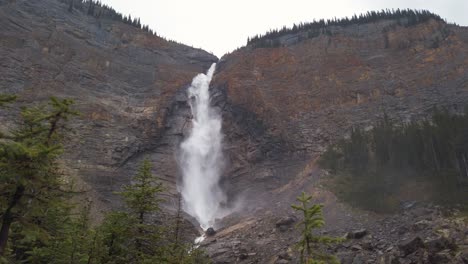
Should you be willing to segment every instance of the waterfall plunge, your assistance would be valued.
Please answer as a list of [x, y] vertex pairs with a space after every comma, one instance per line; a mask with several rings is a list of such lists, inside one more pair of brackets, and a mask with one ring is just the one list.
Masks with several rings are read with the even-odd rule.
[[219, 181], [223, 165], [222, 142], [223, 136], [221, 131], [222, 121], [220, 114], [213, 109], [210, 104], [210, 100], [209, 85], [217, 64], [213, 64], [206, 74], [198, 74], [193, 80], [188, 92], [189, 103], [193, 117], [192, 122], [192, 128], [190, 134], [181, 144], [181, 154], [179, 158], [183, 176], [183, 180], [181, 188], [182, 197], [184, 202], [184, 210], [197, 219], [203, 229], [205, 230], [213, 225], [215, 218], [222, 217], [223, 213], [220, 204], [225, 202], [226, 197], [219, 185]]

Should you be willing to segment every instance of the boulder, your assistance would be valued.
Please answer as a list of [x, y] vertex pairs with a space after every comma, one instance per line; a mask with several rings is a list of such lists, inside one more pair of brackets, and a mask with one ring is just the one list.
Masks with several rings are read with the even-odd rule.
[[239, 256], [239, 260], [244, 260], [248, 258], [248, 254], [244, 253], [241, 253]]
[[351, 250], [356, 251], [361, 251], [362, 249], [363, 248], [359, 245], [353, 245], [351, 248]]
[[403, 235], [409, 232], [409, 228], [406, 226], [401, 226], [397, 228], [397, 231], [399, 235]]
[[412, 208], [416, 205], [416, 202], [414, 201], [403, 201], [405, 202], [401, 202], [400, 205], [403, 210], [408, 210]]
[[460, 252], [459, 257], [460, 263], [467, 264], [468, 264], [468, 248], [466, 248]]
[[355, 230], [347, 233], [346, 238], [351, 239], [360, 239], [367, 235], [368, 233], [369, 232], [365, 229], [358, 229], [360, 230]]
[[359, 254], [355, 256], [352, 262], [352, 264], [363, 264], [367, 263], [365, 261], [366, 259], [364, 255], [363, 254]]
[[297, 220], [297, 218], [296, 217], [291, 215], [291, 216], [284, 217], [278, 220], [275, 225], [280, 231], [285, 231], [294, 224]]
[[419, 221], [413, 224], [412, 229], [417, 232], [421, 231], [427, 228], [431, 225], [431, 222], [427, 220], [423, 220]]
[[429, 262], [429, 255], [427, 251], [423, 248], [419, 248], [414, 252], [408, 255], [401, 259], [400, 259], [402, 263], [407, 264], [412, 264], [421, 263], [428, 264]]
[[366, 250], [371, 251], [375, 248], [374, 247], [373, 243], [369, 240], [362, 242], [361, 247], [362, 245], [362, 248]]
[[384, 264], [401, 264], [401, 262], [399, 260], [398, 256], [392, 253], [389, 253], [382, 257], [379, 263]]
[[211, 227], [209, 228], [205, 231], [206, 236], [211, 237], [209, 236], [214, 236], [216, 234], [216, 230], [215, 232], [214, 228]]
[[279, 259], [290, 260], [292, 259], [291, 254], [290, 256], [289, 252], [285, 251], [281, 253], [278, 256]]
[[275, 225], [277, 226], [275, 227], [283, 226], [281, 225], [289, 226], [293, 224], [297, 221], [297, 218], [294, 216], [286, 216], [288, 217], [284, 217], [278, 220]]
[[423, 240], [419, 237], [413, 237], [415, 238], [408, 239], [401, 242], [398, 247], [404, 256], [406, 256], [412, 253], [425, 246]]
[[341, 264], [352, 264], [354, 259], [356, 255], [355, 253], [351, 252], [340, 252], [336, 254]]
[[449, 250], [445, 250], [443, 251], [429, 255], [429, 263], [434, 264], [444, 264], [453, 263], [452, 260], [452, 258]]
[[431, 253], [436, 253], [443, 250], [447, 249], [454, 250], [456, 249], [456, 244], [454, 241], [443, 236], [437, 238], [426, 241], [425, 243], [427, 250]]

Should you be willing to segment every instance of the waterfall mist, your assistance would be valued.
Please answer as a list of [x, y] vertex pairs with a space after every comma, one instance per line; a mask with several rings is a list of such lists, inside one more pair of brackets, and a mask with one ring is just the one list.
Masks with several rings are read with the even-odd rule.
[[222, 120], [220, 114], [211, 107], [210, 100], [209, 85], [217, 64], [213, 64], [206, 74], [198, 74], [193, 80], [188, 92], [189, 103], [193, 117], [192, 122], [192, 128], [189, 135], [181, 144], [181, 152], [179, 160], [183, 176], [181, 189], [180, 189], [184, 203], [184, 210], [189, 214], [196, 218], [204, 230], [214, 225], [215, 218], [223, 216], [221, 204], [225, 203], [226, 197], [219, 184], [223, 162], [222, 143], [223, 137], [221, 129], [222, 127]]

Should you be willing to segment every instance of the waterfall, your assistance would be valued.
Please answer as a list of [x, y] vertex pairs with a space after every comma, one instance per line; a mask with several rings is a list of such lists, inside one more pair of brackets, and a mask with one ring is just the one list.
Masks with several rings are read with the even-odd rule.
[[192, 114], [192, 127], [189, 136], [180, 144], [181, 152], [179, 160], [183, 176], [181, 189], [180, 189], [184, 203], [183, 208], [186, 212], [196, 218], [204, 230], [214, 225], [215, 218], [220, 217], [222, 209], [221, 204], [225, 202], [226, 197], [219, 184], [223, 162], [222, 143], [223, 137], [221, 129], [222, 127], [222, 120], [220, 114], [211, 107], [210, 100], [209, 85], [215, 70], [216, 64], [213, 64], [206, 74], [198, 74], [193, 80], [191, 85], [188, 90], [189, 103]]

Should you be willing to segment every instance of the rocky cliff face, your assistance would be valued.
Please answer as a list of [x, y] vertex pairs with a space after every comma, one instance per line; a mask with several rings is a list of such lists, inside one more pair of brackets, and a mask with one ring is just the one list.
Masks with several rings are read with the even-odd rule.
[[[184, 89], [195, 75], [206, 70], [217, 58], [209, 53], [157, 37], [125, 24], [107, 19], [97, 19], [75, 9], [72, 13], [67, 11], [68, 6], [56, 0], [34, 0], [30, 1], [0, 1], [0, 92], [18, 94], [21, 105], [28, 105], [32, 102], [45, 101], [50, 95], [72, 98], [81, 114], [73, 125], [75, 133], [68, 141], [66, 160], [67, 168], [93, 190], [102, 202], [114, 201], [112, 194], [133, 174], [137, 163], [145, 154], [149, 154], [156, 164], [155, 170], [164, 180], [171, 181], [166, 184], [172, 188], [176, 172], [173, 149], [181, 136], [181, 131], [169, 130], [168, 116], [177, 103], [177, 92]], [[0, 113], [2, 126], [8, 118], [4, 113]]]
[[397, 26], [395, 21], [386, 21], [342, 27], [334, 26], [329, 28], [331, 34], [322, 34], [314, 38], [290, 43], [296, 36], [292, 34], [281, 38], [285, 46], [276, 48], [254, 48], [248, 46], [223, 57], [220, 63], [214, 84], [226, 90], [228, 100], [234, 105], [241, 107], [252, 113], [265, 124], [269, 133], [283, 139], [295, 151], [320, 152], [326, 144], [340, 136], [352, 126], [365, 126], [385, 112], [398, 119], [405, 121], [423, 113], [435, 105], [463, 105], [467, 97], [468, 55], [467, 29], [449, 25], [433, 20], [409, 27]]

